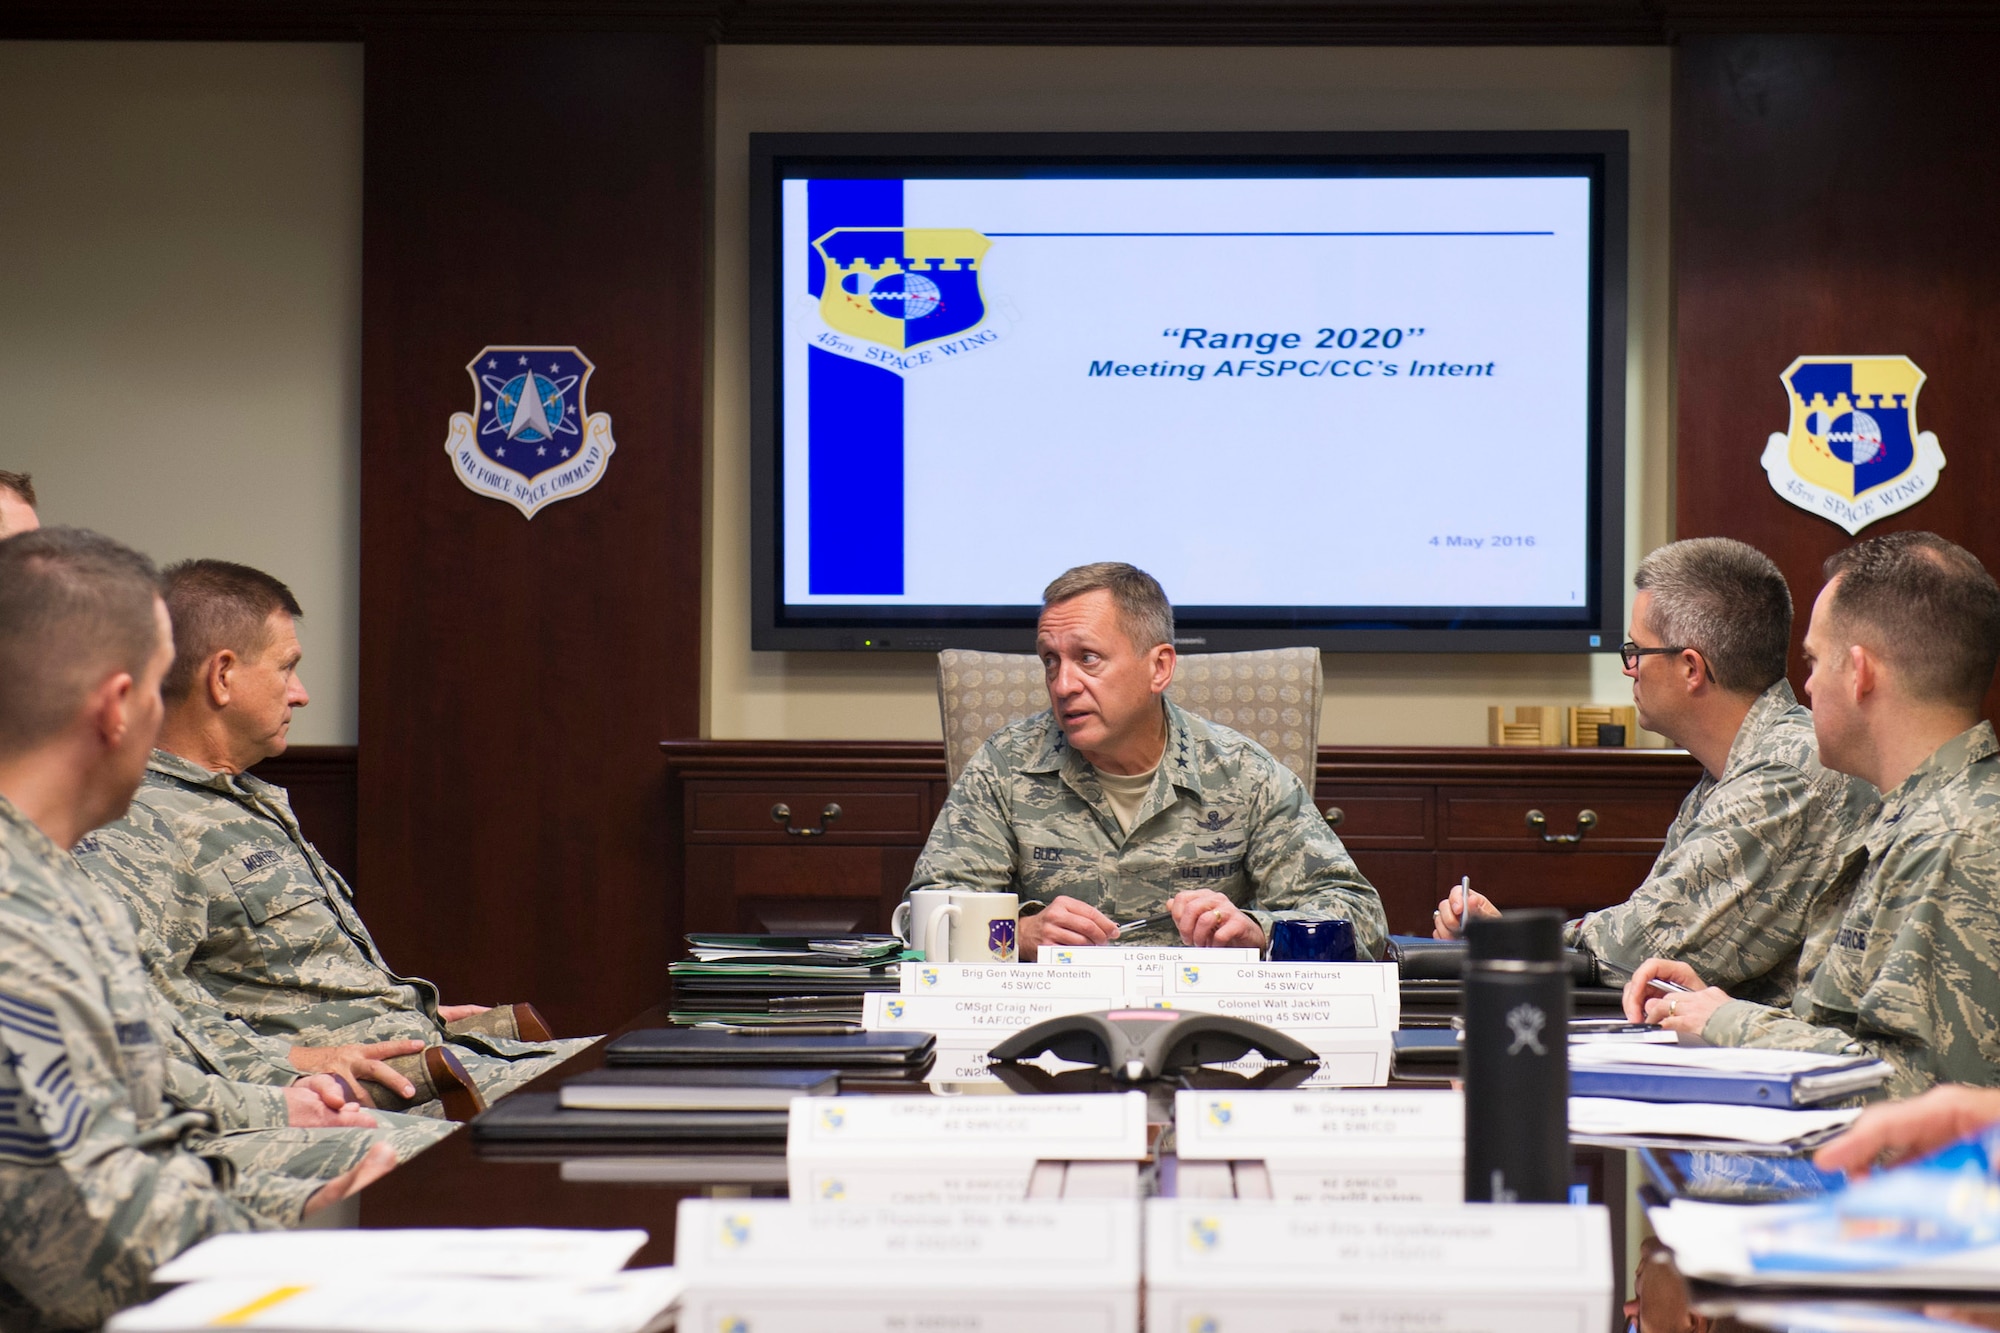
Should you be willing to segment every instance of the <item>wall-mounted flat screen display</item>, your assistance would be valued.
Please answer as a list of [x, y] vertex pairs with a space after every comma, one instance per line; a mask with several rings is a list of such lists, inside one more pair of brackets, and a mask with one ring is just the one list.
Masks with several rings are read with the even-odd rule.
[[1591, 651], [1615, 642], [1622, 599], [1624, 135], [1567, 133], [1254, 136], [753, 136], [754, 646], [765, 648], [931, 649], [953, 645], [1027, 649], [1042, 586], [1068, 566], [1125, 559], [1158, 576], [1176, 607], [1182, 646], [1211, 649], [1304, 642], [1331, 648]]

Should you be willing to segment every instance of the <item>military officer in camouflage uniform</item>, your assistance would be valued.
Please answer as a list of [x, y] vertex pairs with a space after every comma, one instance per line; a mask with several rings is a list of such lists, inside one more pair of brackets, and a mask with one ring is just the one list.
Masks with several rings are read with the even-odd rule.
[[[1856, 543], [1830, 558], [1804, 647], [1812, 669], [1808, 683], [1821, 757], [1828, 766], [1865, 778], [1884, 792], [1882, 812], [1840, 874], [1855, 887], [1823, 960], [1784, 1010], [1736, 999], [1683, 963], [1652, 959], [1642, 966], [1624, 993], [1627, 1013], [1719, 1044], [1876, 1055], [1893, 1066], [1888, 1093], [1908, 1096], [1939, 1082], [2000, 1085], [2000, 744], [1980, 713], [2000, 652], [2000, 589], [1973, 555], [1931, 533], [1895, 533]], [[1659, 997], [1647, 983], [1655, 976], [1695, 990]]]
[[324, 1098], [333, 1081], [320, 1075], [291, 1088], [232, 1086], [169, 1056], [155, 1018], [155, 1000], [136, 959], [127, 915], [84, 875], [62, 846], [125, 808], [160, 720], [159, 682], [173, 654], [167, 619], [150, 562], [96, 534], [58, 528], [0, 541], [0, 1238], [0, 1327], [90, 1327], [143, 1294], [152, 1269], [195, 1241], [220, 1232], [288, 1226], [370, 1182], [448, 1127], [404, 1117], [392, 1132], [357, 1107]]
[[[1171, 609], [1157, 581], [1130, 565], [1108, 562], [1071, 569], [1047, 588], [1036, 638], [1054, 708], [997, 733], [969, 762], [940, 813], [908, 887], [1011, 891], [1022, 895], [1021, 955], [1032, 959], [1040, 945], [1169, 944], [1263, 947], [1279, 918], [1347, 918], [1365, 955], [1378, 957], [1387, 933], [1381, 902], [1314, 805], [1302, 781], [1251, 739], [1185, 712], [1163, 698], [1175, 666]], [[1165, 913], [1172, 921], [1122, 933], [1118, 924]]]
[[[1809, 711], [1798, 704], [1785, 677], [1793, 604], [1782, 574], [1762, 552], [1727, 538], [1678, 541], [1654, 551], [1639, 565], [1625, 663], [1641, 723], [1687, 749], [1705, 766], [1703, 778], [1686, 797], [1647, 878], [1627, 902], [1568, 923], [1565, 941], [1628, 975], [1649, 957], [1674, 958], [1741, 998], [1776, 1006], [1789, 1003], [1801, 972], [1809, 973], [1823, 954], [1851, 889], [1837, 873], [1879, 810], [1878, 794], [1863, 781], [1820, 765]], [[1459, 894], [1456, 890], [1438, 906], [1438, 936], [1458, 934]], [[1487, 899], [1471, 894], [1474, 915], [1498, 915]]]
[[[401, 1075], [384, 1075], [373, 1056], [409, 1049], [400, 1043], [448, 1044], [488, 1100], [503, 1095], [589, 1044], [589, 1038], [546, 1042], [517, 1040], [512, 1033], [485, 1030], [485, 1006], [444, 1006], [432, 983], [391, 970], [354, 907], [352, 891], [303, 835], [283, 790], [243, 771], [284, 749], [291, 711], [310, 700], [298, 674], [297, 601], [283, 583], [259, 571], [219, 561], [197, 559], [166, 571], [166, 598], [180, 642], [165, 687], [167, 718], [129, 815], [86, 839], [76, 851], [88, 872], [125, 902], [139, 922], [155, 981], [190, 1032], [199, 1032], [235, 1078], [281, 1078], [289, 1068], [330, 1068], [354, 1078], [379, 1106], [405, 1090]], [[410, 1108], [431, 1115], [440, 1109], [434, 1099]], [[330, 1060], [327, 1047], [355, 1060]]]

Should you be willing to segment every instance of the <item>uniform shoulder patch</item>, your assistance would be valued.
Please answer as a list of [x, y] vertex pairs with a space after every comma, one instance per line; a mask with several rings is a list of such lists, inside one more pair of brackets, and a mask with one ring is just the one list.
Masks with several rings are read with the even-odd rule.
[[77, 1090], [66, 1047], [53, 1009], [0, 991], [0, 1160], [39, 1165], [52, 1161], [72, 1149], [81, 1138], [88, 1118], [86, 1107]]

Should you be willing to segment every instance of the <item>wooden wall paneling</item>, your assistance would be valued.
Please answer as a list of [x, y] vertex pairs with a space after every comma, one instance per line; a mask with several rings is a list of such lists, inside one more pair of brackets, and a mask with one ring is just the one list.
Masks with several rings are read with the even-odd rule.
[[[1527, 852], [1446, 850], [1435, 857], [1434, 895], [1431, 906], [1464, 877], [1470, 876], [1474, 888], [1502, 908], [1555, 907], [1570, 917], [1624, 901], [1644, 880], [1657, 855], [1657, 844], [1651, 851], [1632, 853], [1594, 851], [1571, 848]], [[1429, 933], [1427, 908], [1424, 933]]]
[[1436, 834], [1436, 801], [1433, 789], [1426, 787], [1375, 787], [1341, 784], [1320, 787], [1315, 794], [1316, 803], [1343, 843], [1352, 850], [1367, 848], [1428, 848], [1434, 845]]
[[[1441, 824], [1438, 846], [1448, 849], [1493, 849], [1529, 852], [1612, 851], [1656, 852], [1685, 795], [1685, 788], [1608, 790], [1603, 787], [1556, 787], [1536, 784], [1509, 789], [1448, 787], [1440, 789]], [[1540, 829], [1531, 825], [1528, 818], [1538, 811], [1544, 816]], [[1582, 817], [1586, 810], [1596, 818], [1587, 824]]]
[[1430, 851], [1387, 851], [1356, 848], [1350, 850], [1358, 867], [1376, 889], [1392, 934], [1430, 935], [1432, 928], [1431, 916], [1442, 895], [1437, 889], [1436, 855]]
[[357, 861], [357, 789], [356, 748], [352, 746], [316, 746], [294, 745], [278, 756], [263, 761], [252, 769], [253, 776], [287, 789], [291, 805], [303, 831], [328, 863], [351, 883], [355, 880]]
[[[700, 40], [663, 34], [370, 29], [366, 46], [365, 119], [359, 883], [370, 922], [395, 965], [436, 978], [453, 1001], [534, 1000], [564, 1032], [601, 1030], [664, 996], [669, 945], [680, 929], [665, 771], [655, 740], [698, 728], [708, 51]], [[596, 488], [542, 509], [533, 520], [460, 484], [443, 450], [450, 414], [471, 410], [467, 363], [487, 344], [577, 345], [595, 364], [587, 408], [611, 415], [617, 448]]]
[[1862, 530], [1862, 537], [1903, 529], [1937, 530], [2000, 570], [2000, 526], [1992, 516], [2000, 488], [2000, 452], [1993, 449], [1991, 390], [2000, 343], [2000, 101], [1992, 95], [2000, 37], [1969, 35], [1954, 39], [1781, 36], [1689, 37], [1676, 52], [1672, 127], [1676, 328], [1676, 499], [1678, 536], [1734, 536], [1770, 553], [1790, 580], [1795, 600], [1793, 683], [1805, 674], [1797, 652], [1825, 557], [1851, 540], [1843, 530], [1780, 499], [1758, 463], [1767, 435], [1787, 429], [1789, 410], [1779, 375], [1800, 354], [1908, 354], [1928, 376], [1916, 402], [1919, 427], [1937, 433], [1947, 462], [1936, 491], [1914, 506]]
[[50, 39], [353, 40], [386, 21], [449, 29], [692, 31], [722, 41], [751, 43], [1170, 44], [1220, 45], [1299, 44], [1660, 43], [1689, 32], [1855, 31], [1881, 33], [1995, 31], [2000, 18], [1983, 0], [1125, 0], [984, 0], [872, 0], [601, 0], [553, 5], [544, 0], [305, 0], [275, 6], [266, 0], [205, 0], [199, 4], [138, 0], [14, 0], [0, 15], [0, 37]]

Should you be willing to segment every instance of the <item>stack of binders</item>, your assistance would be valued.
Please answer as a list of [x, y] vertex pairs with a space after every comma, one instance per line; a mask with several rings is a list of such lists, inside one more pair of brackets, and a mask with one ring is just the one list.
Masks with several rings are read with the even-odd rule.
[[805, 936], [689, 934], [690, 957], [668, 965], [675, 993], [670, 1019], [677, 1024], [718, 1024], [735, 1027], [831, 1025], [859, 1028], [866, 993], [898, 991], [902, 942], [890, 935]]
[[832, 1069], [738, 1067], [598, 1069], [567, 1080], [558, 1092], [522, 1091], [506, 1098], [473, 1122], [473, 1137], [485, 1147], [529, 1151], [551, 1148], [585, 1151], [648, 1146], [684, 1151], [688, 1145], [781, 1143], [786, 1135], [789, 1103], [799, 1096], [832, 1096], [838, 1089], [838, 1073]]
[[1792, 1110], [1827, 1104], [1874, 1091], [1887, 1081], [1892, 1071], [1887, 1063], [1873, 1057], [1753, 1048], [1669, 1046], [1572, 1048], [1569, 1056], [1571, 1096], [1649, 1102], [1694, 1103], [1764, 1107]]

